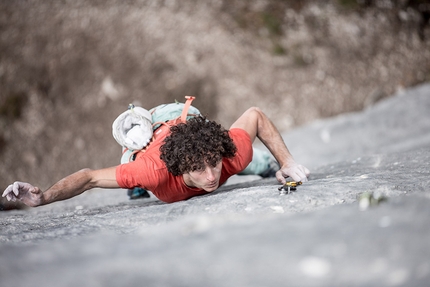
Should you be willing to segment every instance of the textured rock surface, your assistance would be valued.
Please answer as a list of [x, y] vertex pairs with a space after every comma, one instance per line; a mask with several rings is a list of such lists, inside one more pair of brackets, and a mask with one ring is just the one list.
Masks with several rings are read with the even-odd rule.
[[[272, 179], [257, 180], [253, 177], [236, 178], [213, 194], [171, 204], [164, 204], [154, 199], [129, 201], [124, 190], [94, 190], [70, 200], [34, 209], [0, 212], [0, 279], [4, 286], [158, 286], [427, 286], [430, 279], [430, 160], [429, 121], [430, 85], [424, 85], [407, 91], [405, 95], [391, 98], [366, 111], [319, 122], [285, 135], [285, 139], [293, 144], [296, 158], [306, 160], [315, 158], [312, 179], [290, 195], [279, 195], [277, 182]], [[358, 199], [366, 191], [386, 199], [364, 210]], [[321, 152], [323, 143], [312, 139], [321, 135], [320, 130], [337, 131], [329, 134], [334, 143], [332, 147], [324, 136], [327, 152]], [[292, 143], [305, 141], [303, 151]], [[366, 139], [357, 136], [361, 133], [373, 136]], [[402, 111], [402, 122], [398, 118], [398, 108]]]

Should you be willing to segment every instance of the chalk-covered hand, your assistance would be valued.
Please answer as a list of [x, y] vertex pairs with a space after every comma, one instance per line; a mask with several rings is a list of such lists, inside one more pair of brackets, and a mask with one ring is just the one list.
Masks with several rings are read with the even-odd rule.
[[1, 196], [6, 198], [9, 201], [13, 201], [20, 200], [25, 204], [32, 207], [37, 206], [42, 204], [43, 200], [43, 194], [41, 190], [37, 187], [35, 187], [28, 183], [20, 182], [17, 181], [7, 187]]
[[292, 160], [291, 159], [288, 163], [281, 167], [281, 168], [276, 174], [277, 179], [280, 183], [284, 184], [286, 181], [285, 177], [291, 177], [293, 181], [299, 182], [300, 181], [304, 182], [307, 181], [307, 177], [310, 175], [310, 171], [305, 167], [299, 164]]

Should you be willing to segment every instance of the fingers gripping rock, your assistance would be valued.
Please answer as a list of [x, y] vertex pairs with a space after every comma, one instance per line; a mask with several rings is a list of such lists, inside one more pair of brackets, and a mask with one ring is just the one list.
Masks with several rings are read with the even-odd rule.
[[2, 197], [7, 197], [5, 198], [9, 201], [16, 201], [22, 194], [23, 193], [31, 193], [35, 192], [35, 189], [31, 184], [17, 181], [12, 184], [8, 186], [5, 190], [2, 195]]
[[280, 173], [277, 174], [278, 181], [279, 179], [281, 183], [285, 183], [285, 177], [291, 177], [294, 181], [299, 182], [299, 181], [306, 182], [310, 172], [307, 168], [299, 164], [293, 163], [286, 167], [281, 168]]
[[13, 200], [14, 196], [13, 188], [13, 184], [12, 184], [8, 186], [4, 191], [2, 195], [2, 197], [7, 197], [5, 198], [9, 201]]

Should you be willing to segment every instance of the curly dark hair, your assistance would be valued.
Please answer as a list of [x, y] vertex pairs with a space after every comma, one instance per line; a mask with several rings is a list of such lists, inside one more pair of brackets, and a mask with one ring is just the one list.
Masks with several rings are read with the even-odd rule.
[[160, 159], [164, 161], [169, 172], [176, 176], [184, 174], [193, 171], [205, 169], [205, 163], [215, 167], [223, 158], [232, 158], [236, 153], [237, 149], [229, 135], [227, 130], [214, 121], [207, 120], [206, 117], [199, 115], [189, 120], [185, 123], [181, 123], [170, 128], [171, 134], [164, 139], [164, 143], [160, 148]]

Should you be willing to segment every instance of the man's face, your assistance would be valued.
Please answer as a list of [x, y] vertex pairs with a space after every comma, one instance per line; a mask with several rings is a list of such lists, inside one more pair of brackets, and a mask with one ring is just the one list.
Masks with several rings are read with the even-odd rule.
[[222, 160], [214, 167], [206, 164], [204, 169], [190, 172], [184, 175], [184, 180], [187, 185], [194, 187], [201, 188], [207, 192], [211, 192], [215, 190], [219, 187], [219, 182], [221, 174], [222, 166]]

